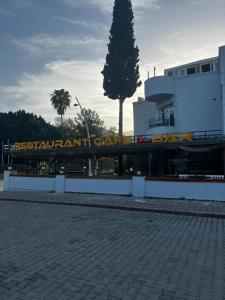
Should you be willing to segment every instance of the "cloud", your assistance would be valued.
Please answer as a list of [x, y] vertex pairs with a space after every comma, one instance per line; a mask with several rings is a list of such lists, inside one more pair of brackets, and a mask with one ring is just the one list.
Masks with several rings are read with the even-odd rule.
[[31, 7], [33, 4], [33, 0], [14, 0], [13, 3], [16, 8], [27, 7]]
[[33, 5], [33, 0], [9, 0], [8, 3], [8, 7], [9, 5], [10, 9], [5, 7], [4, 5], [0, 5], [0, 15], [11, 16], [15, 16], [17, 15], [17, 11], [16, 10], [27, 7], [32, 7]]
[[[69, 91], [73, 98], [77, 96], [84, 107], [96, 110], [107, 126], [118, 126], [118, 101], [111, 100], [103, 96], [102, 82], [103, 80], [101, 71], [105, 62], [100, 60], [96, 61], [82, 61], [72, 60], [70, 61], [56, 61], [46, 64], [43, 70], [40, 74], [24, 74], [16, 85], [6, 86], [0, 87], [0, 97], [6, 101], [0, 103], [0, 111], [6, 111], [11, 110], [13, 106], [13, 110], [24, 109], [33, 113], [42, 115], [47, 121], [54, 121], [56, 114], [50, 103], [50, 95], [54, 90], [63, 88]], [[126, 131], [132, 129], [132, 107], [131, 100], [127, 100], [124, 109], [124, 125]], [[66, 113], [66, 117], [73, 117], [79, 111], [73, 107]]]
[[104, 41], [87, 36], [82, 38], [78, 38], [72, 35], [55, 35], [39, 34], [23, 39], [13, 39], [12, 42], [18, 47], [27, 51], [32, 57], [36, 56], [41, 57], [53, 57], [56, 59], [69, 59], [79, 57], [80, 59], [84, 58], [88, 59], [92, 59], [98, 57], [103, 54], [104, 45]]
[[10, 16], [14, 15], [13, 12], [5, 8], [4, 6], [0, 5], [0, 15], [9, 16]]
[[98, 21], [92, 20], [83, 20], [85, 19], [79, 20], [73, 19], [65, 17], [55, 16], [52, 17], [52, 18], [58, 21], [63, 22], [69, 24], [75, 25], [87, 30], [96, 31], [100, 33], [101, 32], [102, 34], [102, 30], [106, 30], [109, 28], [103, 23]]
[[197, 5], [195, 6], [201, 5], [199, 6], [204, 5], [206, 7], [207, 5], [207, 8], [210, 4], [210, 6], [214, 6], [218, 4], [224, 4], [224, 0], [212, 0], [214, 1], [210, 0], [193, 0], [189, 3], [192, 5]]
[[[60, 0], [62, 1], [66, 4], [75, 7], [90, 6], [94, 6], [103, 11], [104, 12], [112, 12], [114, 1], [115, 0]], [[147, 10], [158, 9], [160, 8], [159, 1], [160, 0], [134, 0], [132, 1], [134, 9], [143, 9]]]

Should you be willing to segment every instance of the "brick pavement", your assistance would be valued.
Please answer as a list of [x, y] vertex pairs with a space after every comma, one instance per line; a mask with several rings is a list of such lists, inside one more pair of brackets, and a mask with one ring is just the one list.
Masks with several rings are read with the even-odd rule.
[[169, 215], [83, 207], [0, 201], [0, 300], [19, 299], [23, 300], [50, 299], [87, 299], [158, 300], [225, 300], [225, 220], [219, 219]]
[[168, 213], [195, 216], [200, 216], [225, 218], [225, 202], [211, 201], [182, 200], [160, 199], [139, 199], [130, 197], [94, 194], [80, 194], [70, 193], [60, 194], [39, 192], [17, 191], [0, 192], [0, 200], [12, 200], [32, 202], [53, 203], [72, 205], [85, 206], [116, 208], [120, 209], [155, 212], [162, 213]]

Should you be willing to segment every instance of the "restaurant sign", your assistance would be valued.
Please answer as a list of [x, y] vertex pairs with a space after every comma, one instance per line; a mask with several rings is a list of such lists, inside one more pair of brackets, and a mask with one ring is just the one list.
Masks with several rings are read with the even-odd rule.
[[[109, 146], [114, 146], [119, 144], [128, 145], [140, 144], [151, 143], [155, 144], [158, 143], [170, 143], [187, 142], [185, 141], [192, 142], [193, 138], [192, 132], [182, 132], [180, 133], [156, 134], [149, 136], [124, 136], [120, 139], [118, 136], [110, 137], [96, 137], [91, 141], [91, 145], [96, 147]], [[48, 141], [40, 141], [22, 142], [16, 143], [12, 146], [12, 150], [16, 151], [25, 150], [47, 149], [66, 148], [89, 147], [88, 138], [81, 138], [79, 139], [58, 140]]]

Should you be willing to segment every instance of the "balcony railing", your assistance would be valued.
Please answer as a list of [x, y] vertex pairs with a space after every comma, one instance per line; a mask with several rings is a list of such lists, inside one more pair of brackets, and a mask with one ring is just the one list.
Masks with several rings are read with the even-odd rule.
[[163, 126], [175, 126], [175, 118], [173, 117], [169, 117], [171, 118], [157, 119], [150, 119], [148, 122], [148, 128], [158, 127]]

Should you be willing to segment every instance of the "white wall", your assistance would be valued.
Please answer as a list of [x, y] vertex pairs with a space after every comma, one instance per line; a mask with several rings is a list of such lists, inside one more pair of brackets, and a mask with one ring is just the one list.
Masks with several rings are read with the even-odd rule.
[[134, 102], [133, 104], [133, 108], [134, 128], [134, 135], [143, 135], [147, 134], [146, 131], [146, 130], [148, 127], [148, 121], [150, 118], [154, 118], [154, 116], [156, 113], [156, 111], [155, 104], [150, 102], [151, 101], [142, 101], [138, 102]]
[[28, 177], [10, 176], [9, 179], [9, 189], [12, 190], [22, 190], [41, 191], [55, 191], [55, 178], [48, 178], [32, 177]]
[[194, 75], [190, 75], [184, 78], [177, 78], [176, 83], [176, 96], [175, 117], [176, 127], [177, 131], [199, 131], [218, 130], [222, 130], [222, 114], [221, 91], [220, 75], [217, 73], [207, 73], [209, 74]]
[[217, 183], [211, 182], [213, 183], [201, 182], [179, 182], [157, 181], [146, 181], [146, 197], [166, 198], [177, 199], [182, 198], [200, 200], [212, 200], [225, 201], [225, 183]]
[[178, 199], [182, 198], [200, 200], [210, 200], [225, 201], [225, 183], [205, 182], [186, 182], [180, 181], [180, 182], [147, 180], [143, 177], [133, 177], [133, 179], [79, 179], [68, 179], [63, 176], [56, 176], [56, 178], [48, 178], [8, 176], [9, 171], [4, 171], [4, 191], [10, 190], [47, 191], [49, 192], [54, 191], [60, 193], [68, 192], [75, 193], [111, 194], [118, 195], [133, 195], [133, 197], [138, 197], [165, 198]]
[[155, 76], [157, 77], [153, 77], [145, 81], [145, 97], [151, 99], [151, 97], [155, 98], [155, 96], [158, 97], [158, 95], [173, 95], [175, 92], [175, 82], [173, 77], [167, 76]]
[[221, 47], [219, 49], [220, 69], [221, 81], [222, 99], [222, 103], [223, 121], [223, 132], [225, 135], [225, 46]]
[[131, 195], [132, 193], [132, 179], [128, 180], [122, 179], [124, 180], [114, 179], [116, 180], [110, 179], [66, 179], [65, 182], [65, 192], [89, 193], [107, 194], [124, 195]]

